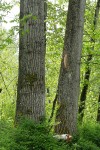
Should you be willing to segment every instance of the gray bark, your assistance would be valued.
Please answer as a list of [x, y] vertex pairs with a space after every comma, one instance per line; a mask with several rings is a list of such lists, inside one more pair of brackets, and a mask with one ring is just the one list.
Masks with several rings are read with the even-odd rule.
[[56, 119], [59, 123], [55, 128], [55, 132], [58, 133], [68, 133], [72, 134], [76, 133], [77, 127], [77, 122], [78, 102], [79, 93], [80, 73], [80, 62], [82, 45], [83, 29], [84, 18], [85, 0], [70, 0], [69, 3], [67, 19], [65, 35], [64, 46], [62, 58], [61, 66], [58, 84], [58, 101], [59, 109], [57, 110]]
[[[20, 25], [19, 44], [19, 67], [18, 86], [17, 94], [16, 113], [16, 119], [17, 121], [20, 117], [21, 116], [25, 116], [34, 120], [35, 121], [39, 121], [44, 117], [45, 113], [45, 50], [46, 46], [45, 37], [45, 24], [44, 22], [46, 13], [45, 4], [44, 0], [20, 0]], [[24, 19], [26, 15], [31, 15]]]

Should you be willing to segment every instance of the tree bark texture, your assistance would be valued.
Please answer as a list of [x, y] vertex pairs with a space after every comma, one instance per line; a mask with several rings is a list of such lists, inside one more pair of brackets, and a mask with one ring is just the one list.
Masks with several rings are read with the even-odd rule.
[[[81, 124], [83, 121], [85, 106], [87, 93], [89, 85], [89, 81], [91, 72], [90, 64], [93, 58], [93, 54], [88, 54], [87, 63], [87, 65], [85, 73], [83, 86], [82, 91], [80, 97], [79, 113], [80, 115], [79, 116], [79, 120]], [[94, 29], [93, 32], [93, 36], [96, 29], [97, 24], [97, 20], [99, 15], [100, 4], [100, 0], [98, 0], [97, 3], [95, 10], [94, 18], [93, 25]], [[93, 37], [90, 39], [91, 43], [91, 45], [93, 45], [91, 49], [93, 51], [94, 51], [95, 39], [95, 35], [93, 39]]]
[[46, 3], [42, 0], [20, 0], [20, 25], [19, 44], [19, 67], [18, 86], [17, 94], [16, 111], [16, 120], [18, 120], [20, 116], [25, 116], [35, 121], [39, 121], [44, 117], [45, 113], [45, 50], [46, 46], [45, 29], [45, 22], [44, 22], [46, 15]]
[[79, 93], [80, 73], [80, 63], [82, 44], [83, 30], [84, 18], [85, 0], [70, 0], [69, 3], [67, 19], [65, 35], [64, 46], [62, 57], [60, 72], [58, 84], [58, 103], [59, 107], [57, 111], [56, 118], [56, 120], [59, 124], [55, 126], [55, 132], [58, 133], [68, 133], [72, 134], [76, 133], [77, 127], [77, 122], [78, 102]]

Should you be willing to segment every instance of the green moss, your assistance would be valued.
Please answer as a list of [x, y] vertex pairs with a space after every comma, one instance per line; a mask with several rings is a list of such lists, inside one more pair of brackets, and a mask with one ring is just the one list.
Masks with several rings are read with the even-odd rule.
[[25, 81], [31, 85], [31, 86], [34, 85], [34, 81], [35, 83], [38, 79], [38, 78], [36, 73], [32, 74], [28, 74], [30, 73], [26, 74]]

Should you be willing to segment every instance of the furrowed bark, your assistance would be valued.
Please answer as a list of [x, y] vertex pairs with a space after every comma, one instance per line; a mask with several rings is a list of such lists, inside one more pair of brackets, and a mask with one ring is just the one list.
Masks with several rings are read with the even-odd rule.
[[21, 0], [20, 3], [20, 25], [19, 44], [19, 67], [18, 84], [17, 93], [16, 112], [16, 121], [22, 116], [24, 116], [34, 120], [35, 121], [40, 121], [45, 115], [45, 55], [46, 43], [45, 32], [46, 28], [45, 24], [46, 10], [45, 0]]
[[56, 122], [58, 122], [58, 124], [55, 128], [55, 132], [59, 134], [70, 133], [71, 135], [76, 133], [77, 129], [77, 122], [78, 102], [79, 93], [80, 73], [80, 62], [82, 46], [83, 29], [84, 19], [85, 0], [70, 0], [69, 2], [68, 13], [67, 18], [65, 35], [64, 46], [62, 57], [60, 72], [58, 84], [58, 97], [57, 101], [59, 106], [59, 108], [57, 111], [56, 118]]

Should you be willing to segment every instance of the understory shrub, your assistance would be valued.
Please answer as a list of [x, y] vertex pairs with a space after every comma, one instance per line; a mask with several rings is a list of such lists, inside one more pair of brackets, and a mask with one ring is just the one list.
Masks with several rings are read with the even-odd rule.
[[2, 120], [0, 120], [0, 150], [11, 150], [9, 149], [10, 145], [13, 145], [14, 141], [13, 136], [14, 126], [13, 125], [13, 121], [8, 120], [10, 121], [6, 120], [8, 121]]
[[65, 141], [58, 140], [54, 138], [53, 139], [53, 134], [49, 132], [50, 126], [44, 122], [44, 123], [37, 124], [30, 120], [25, 120], [27, 119], [23, 120], [15, 127], [14, 128], [13, 123], [2, 121], [0, 121], [0, 150], [100, 150], [100, 124], [85, 124], [84, 126], [80, 127], [77, 135], [75, 135], [70, 143], [68, 143]]
[[80, 127], [79, 128], [78, 134], [74, 137], [72, 142], [74, 147], [75, 147], [75, 150], [100, 150], [100, 124], [96, 123], [95, 124], [93, 123], [87, 123], [82, 126]]
[[[57, 139], [53, 138], [53, 136], [50, 132], [49, 134], [49, 126], [45, 123], [43, 123], [37, 124], [30, 120], [26, 120], [21, 121], [18, 126], [14, 127], [16, 128], [12, 127], [4, 126], [2, 125], [3, 130], [2, 131], [0, 137], [0, 150], [66, 150], [66, 148], [69, 149], [69, 147], [65, 142], [61, 141], [60, 143]], [[1, 139], [1, 137], [2, 137], [4, 138]]]
[[44, 123], [37, 124], [30, 120], [24, 120], [24, 121], [20, 123], [20, 124], [16, 129], [14, 136], [15, 144], [11, 150], [61, 150], [61, 148], [62, 146], [62, 149], [66, 149], [66, 147], [65, 143], [60, 143], [58, 146], [58, 142], [57, 140], [53, 138], [52, 134], [49, 133], [49, 126]]
[[91, 124], [85, 124], [81, 130], [82, 134], [82, 136], [83, 138], [88, 140], [89, 141], [90, 141], [98, 146], [100, 150], [100, 124], [98, 123], [93, 124], [95, 123], [89, 123]]

